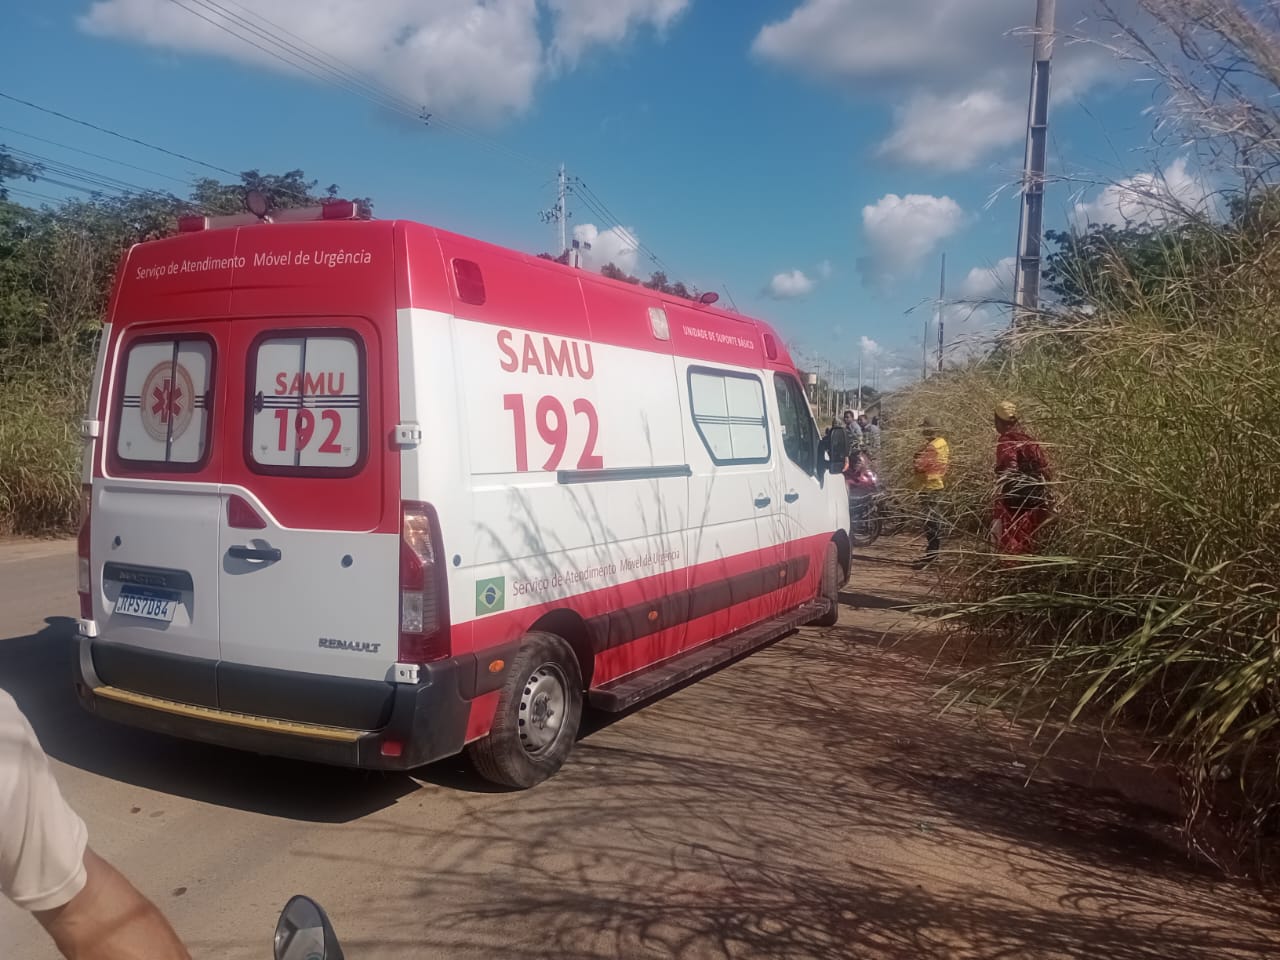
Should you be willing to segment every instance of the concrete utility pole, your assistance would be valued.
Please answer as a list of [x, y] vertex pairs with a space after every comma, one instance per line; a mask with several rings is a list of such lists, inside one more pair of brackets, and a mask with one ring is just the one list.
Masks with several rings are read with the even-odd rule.
[[1043, 230], [1043, 201], [1047, 139], [1047, 115], [1051, 58], [1053, 45], [1056, 0], [1037, 0], [1032, 70], [1029, 100], [1027, 131], [1015, 277], [1013, 322], [1015, 326], [1038, 311], [1041, 261], [1041, 238]]
[[946, 256], [945, 251], [941, 256], [940, 282], [938, 304], [938, 364], [937, 368], [939, 373], [943, 372], [944, 358], [944, 311], [946, 264]]
[[559, 252], [561, 256], [568, 248], [567, 240], [566, 181], [565, 165], [563, 163], [559, 166], [558, 177], [557, 211], [559, 224]]
[[865, 352], [865, 348], [860, 338], [859, 345], [858, 368], [858, 380], [857, 399], [853, 406], [856, 412], [860, 412], [862, 407], [863, 387], [863, 361]]

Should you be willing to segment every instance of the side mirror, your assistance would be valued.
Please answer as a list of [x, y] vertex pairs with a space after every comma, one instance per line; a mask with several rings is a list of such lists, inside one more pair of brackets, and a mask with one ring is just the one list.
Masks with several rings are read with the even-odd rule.
[[332, 926], [325, 912], [316, 902], [305, 896], [298, 895], [291, 898], [281, 912], [274, 935], [274, 960], [344, 960], [344, 956]]

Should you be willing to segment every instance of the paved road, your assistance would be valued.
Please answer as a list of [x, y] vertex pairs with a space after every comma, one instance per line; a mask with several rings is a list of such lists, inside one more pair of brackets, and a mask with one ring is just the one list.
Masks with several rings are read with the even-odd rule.
[[[53, 758], [65, 792], [88, 821], [92, 842], [164, 908], [199, 958], [263, 960], [279, 907], [294, 892], [308, 892], [326, 904], [354, 960], [432, 957], [643, 957], [894, 958], [1081, 957], [1146, 960], [1276, 956], [1280, 943], [1265, 904], [1249, 891], [1224, 884], [1180, 856], [1167, 810], [1132, 784], [1149, 784], [1149, 771], [1126, 767], [1083, 778], [1069, 766], [1024, 788], [1026, 755], [1018, 734], [935, 715], [933, 652], [913, 641], [889, 650], [878, 641], [920, 624], [892, 607], [912, 597], [905, 569], [883, 553], [864, 562], [841, 628], [807, 631], [587, 736], [560, 777], [522, 795], [488, 792], [457, 763], [440, 764], [412, 777], [372, 775], [273, 760], [112, 726], [80, 712], [68, 687], [74, 563], [70, 544], [0, 544], [0, 684], [17, 696]], [[54, 956], [29, 918], [0, 903], [0, 957], [42, 959]]]

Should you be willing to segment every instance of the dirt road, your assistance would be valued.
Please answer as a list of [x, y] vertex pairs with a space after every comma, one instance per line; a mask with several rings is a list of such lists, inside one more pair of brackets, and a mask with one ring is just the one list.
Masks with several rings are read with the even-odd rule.
[[[327, 906], [352, 960], [435, 957], [918, 958], [1106, 958], [1110, 960], [1202, 960], [1280, 955], [1280, 930], [1266, 901], [1187, 860], [1175, 835], [1174, 799], [1141, 764], [1116, 762], [1101, 773], [1063, 762], [1026, 787], [1029, 754], [1020, 731], [938, 713], [935, 648], [922, 621], [894, 608], [918, 600], [927, 585], [900, 562], [905, 548], [885, 547], [859, 561], [839, 627], [803, 630], [756, 655], [585, 736], [564, 772], [529, 793], [491, 793], [458, 763], [442, 763], [411, 777], [372, 775], [267, 759], [111, 726], [80, 712], [69, 687], [68, 645], [74, 607], [74, 560], [68, 544], [0, 544], [0, 639], [0, 684], [19, 699], [53, 758], [65, 791], [89, 824], [92, 842], [164, 908], [199, 959], [265, 960], [278, 908], [294, 892], [307, 892]], [[29, 918], [0, 903], [0, 956], [35, 960], [55, 956]]]

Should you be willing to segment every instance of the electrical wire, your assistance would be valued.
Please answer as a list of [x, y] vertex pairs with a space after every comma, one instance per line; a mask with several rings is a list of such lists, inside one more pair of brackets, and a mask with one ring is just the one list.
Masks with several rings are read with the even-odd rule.
[[54, 203], [61, 203], [62, 200], [53, 196], [17, 187], [7, 187], [7, 194], [16, 194], [30, 197]]
[[[215, 0], [169, 0], [182, 9], [283, 63], [315, 78], [412, 120], [472, 138], [480, 147], [536, 169], [545, 169], [545, 165], [463, 125], [429, 112], [426, 106], [417, 104], [348, 63], [314, 45], [276, 23], [238, 3], [232, 4], [258, 21], [275, 29], [269, 30], [231, 11]], [[273, 50], [235, 30], [233, 26], [281, 49]], [[193, 3], [219, 18], [214, 20], [186, 4]], [[286, 40], [283, 35], [293, 38], [297, 43]]]
[[237, 178], [239, 174], [221, 167], [201, 161], [187, 155], [123, 134], [107, 128], [34, 103], [0, 91], [0, 98], [15, 102], [39, 111], [97, 131], [165, 154]]
[[26, 162], [38, 165], [43, 172], [78, 180], [96, 187], [124, 193], [133, 193], [156, 196], [171, 196], [165, 192], [154, 190], [115, 177], [39, 154], [11, 147], [6, 148], [13, 155]]
[[95, 153], [9, 127], [0, 125], [0, 129], [19, 136], [104, 161], [162, 178], [189, 185], [191, 181], [115, 159], [111, 157]]
[[573, 182], [576, 187], [575, 195], [593, 209], [604, 221], [614, 223], [614, 228], [624, 239], [633, 244], [636, 250], [644, 254], [649, 260], [658, 265], [666, 272], [670, 270], [669, 266], [651, 249], [641, 242], [635, 234], [623, 225], [621, 220], [580, 177], [574, 177]]

